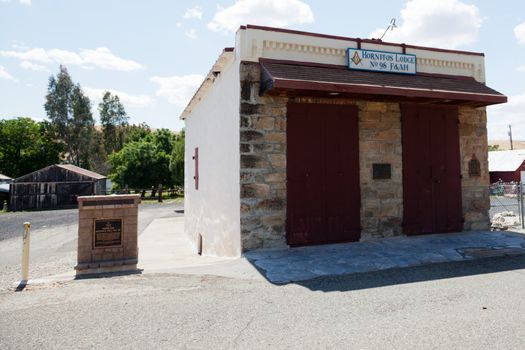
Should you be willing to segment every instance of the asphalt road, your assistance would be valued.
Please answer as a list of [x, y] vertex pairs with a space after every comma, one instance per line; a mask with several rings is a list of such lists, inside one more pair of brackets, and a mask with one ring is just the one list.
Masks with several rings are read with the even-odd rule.
[[[30, 278], [39, 278], [72, 271], [76, 263], [78, 228], [78, 209], [62, 210], [6, 213], [0, 214], [0, 237], [4, 237], [0, 241], [0, 289], [5, 288], [20, 278], [21, 238], [23, 231], [23, 222], [27, 221], [31, 222]], [[138, 229], [140, 235], [153, 219], [167, 217], [180, 216], [184, 214], [175, 212], [184, 208], [182, 202], [166, 202], [164, 203], [143, 203], [139, 206]]]
[[208, 276], [140, 275], [75, 281], [32, 287], [22, 292], [0, 291], [0, 349], [146, 349], [153, 348], [186, 349], [470, 349], [524, 349], [525, 342], [525, 256], [442, 264], [320, 279], [294, 284], [276, 286], [264, 281], [232, 279]]
[[[78, 209], [66, 209], [62, 210], [36, 211], [27, 211], [0, 213], [0, 241], [22, 235], [23, 231], [23, 223], [27, 221], [31, 223], [31, 227], [32, 231], [36, 231], [48, 229], [53, 229], [59, 226], [65, 226], [76, 225], [78, 221]], [[144, 202], [139, 206], [139, 234], [154, 218], [161, 217], [166, 217], [170, 215], [174, 215], [174, 210], [183, 209], [183, 203], [179, 202], [164, 203]]]

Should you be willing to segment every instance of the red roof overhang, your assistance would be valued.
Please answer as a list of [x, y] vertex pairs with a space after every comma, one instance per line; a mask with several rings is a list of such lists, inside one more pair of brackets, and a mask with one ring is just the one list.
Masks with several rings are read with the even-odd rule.
[[506, 96], [469, 77], [422, 74], [410, 75], [349, 70], [346, 66], [332, 66], [289, 61], [282, 61], [261, 59], [261, 94], [285, 94], [345, 97], [379, 100], [418, 101], [451, 104], [466, 104], [478, 107], [508, 102]]

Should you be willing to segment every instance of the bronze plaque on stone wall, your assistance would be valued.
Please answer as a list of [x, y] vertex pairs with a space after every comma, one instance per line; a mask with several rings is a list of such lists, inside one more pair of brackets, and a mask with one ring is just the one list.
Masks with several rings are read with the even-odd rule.
[[122, 219], [94, 219], [94, 232], [93, 247], [95, 248], [116, 247], [121, 246], [122, 238]]
[[481, 176], [481, 172], [480, 163], [479, 161], [473, 153], [472, 158], [468, 164], [469, 176], [473, 177], [477, 177]]

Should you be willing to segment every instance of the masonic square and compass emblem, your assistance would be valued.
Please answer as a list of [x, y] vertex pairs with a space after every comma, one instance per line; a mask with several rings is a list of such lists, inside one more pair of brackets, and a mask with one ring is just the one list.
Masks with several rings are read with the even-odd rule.
[[357, 51], [355, 51], [354, 54], [351, 59], [352, 61], [355, 65], [359, 65], [359, 64], [362, 60]]

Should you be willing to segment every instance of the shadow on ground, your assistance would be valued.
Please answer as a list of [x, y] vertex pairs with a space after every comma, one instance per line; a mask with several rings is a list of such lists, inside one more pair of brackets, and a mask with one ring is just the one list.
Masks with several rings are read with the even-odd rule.
[[[413, 283], [478, 275], [525, 269], [525, 255], [518, 256], [507, 256], [455, 262], [441, 263], [423, 266], [384, 270], [365, 273], [357, 273], [339, 276], [321, 277], [306, 281], [292, 282], [309, 289], [313, 291], [332, 292], [339, 292], [350, 291], [396, 285]], [[522, 273], [525, 278], [525, 270]]]

